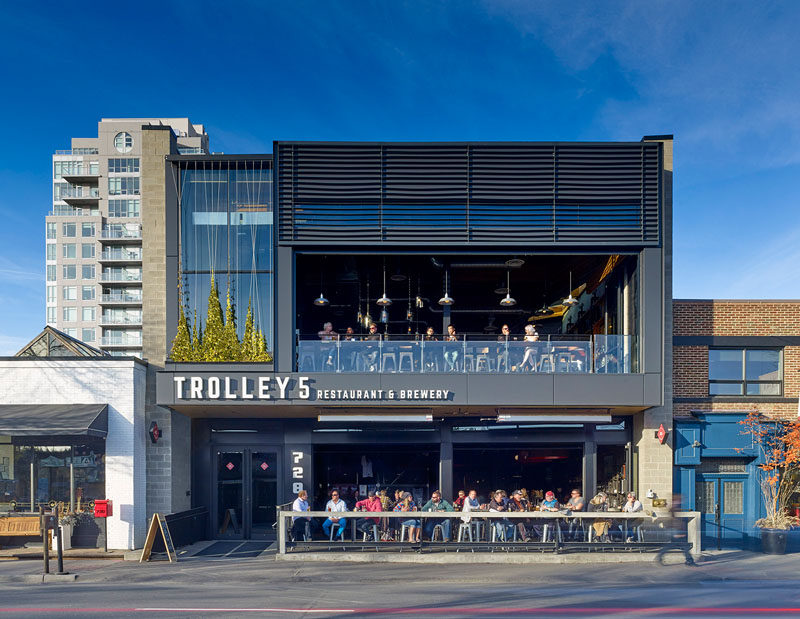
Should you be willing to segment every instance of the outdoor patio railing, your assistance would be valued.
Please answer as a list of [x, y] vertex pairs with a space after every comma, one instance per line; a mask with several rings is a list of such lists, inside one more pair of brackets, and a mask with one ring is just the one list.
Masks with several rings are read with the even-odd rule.
[[[370, 551], [434, 550], [513, 551], [539, 550], [608, 551], [655, 551], [674, 544], [688, 545], [691, 554], [698, 555], [701, 550], [701, 529], [699, 512], [601, 512], [571, 512], [567, 510], [556, 512], [492, 512], [480, 510], [468, 512], [374, 512], [352, 511], [332, 513], [324, 511], [295, 512], [278, 506], [277, 515], [278, 552], [333, 550]], [[309, 519], [319, 523], [332, 516], [345, 519], [345, 532], [340, 540], [337, 536], [339, 524], [332, 525], [332, 534], [314, 533], [300, 526], [296, 540], [292, 538], [292, 518]], [[421, 541], [409, 541], [402, 525], [403, 521], [416, 520], [424, 530], [431, 519], [440, 524], [445, 519], [450, 521], [450, 542], [443, 542], [444, 531], [435, 531], [432, 536], [423, 536]], [[360, 519], [378, 519], [373, 530], [371, 520], [366, 532], [356, 529]], [[592, 523], [609, 523], [596, 529]], [[520, 522], [525, 526], [525, 535], [519, 527]], [[462, 515], [470, 518], [468, 523], [463, 522]], [[401, 531], [406, 537], [400, 539]]]
[[629, 335], [545, 335], [535, 342], [506, 339], [483, 335], [465, 335], [454, 341], [425, 340], [417, 336], [344, 336], [340, 335], [322, 336], [317, 334], [298, 337], [297, 369], [302, 372], [379, 373], [580, 373], [624, 374], [637, 372], [635, 336]]

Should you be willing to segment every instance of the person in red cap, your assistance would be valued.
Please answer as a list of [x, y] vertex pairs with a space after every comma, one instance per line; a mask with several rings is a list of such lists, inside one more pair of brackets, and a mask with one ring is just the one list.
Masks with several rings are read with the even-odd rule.
[[[539, 511], [550, 512], [560, 512], [561, 507], [553, 491], [546, 491], [544, 499], [539, 506]], [[543, 536], [543, 525], [551, 525], [549, 528], [553, 530], [558, 526], [558, 520], [539, 519], [536, 526], [534, 527], [535, 533], [539, 536]], [[542, 541], [546, 541], [543, 538]]]

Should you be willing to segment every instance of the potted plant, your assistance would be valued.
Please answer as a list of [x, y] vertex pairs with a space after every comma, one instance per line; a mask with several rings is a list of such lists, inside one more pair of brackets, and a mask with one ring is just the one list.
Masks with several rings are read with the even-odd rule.
[[59, 519], [59, 524], [63, 536], [62, 541], [62, 549], [67, 550], [72, 548], [72, 536], [75, 525], [78, 523], [78, 515], [74, 512], [65, 512]]
[[751, 410], [745, 419], [739, 422], [744, 427], [742, 434], [751, 436], [753, 444], [759, 451], [758, 480], [764, 504], [766, 516], [756, 521], [756, 526], [761, 529], [762, 550], [769, 554], [785, 554], [789, 530], [800, 523], [800, 519], [790, 511], [792, 496], [796, 490], [800, 481], [800, 422], [765, 418], [756, 410]]

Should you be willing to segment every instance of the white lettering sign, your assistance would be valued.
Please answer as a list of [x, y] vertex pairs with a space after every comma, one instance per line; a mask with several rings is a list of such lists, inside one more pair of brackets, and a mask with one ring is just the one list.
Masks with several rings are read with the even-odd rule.
[[355, 388], [340, 389], [312, 388], [309, 384], [310, 379], [306, 376], [261, 376], [253, 377], [228, 375], [203, 377], [197, 376], [173, 376], [175, 399], [179, 401], [192, 400], [318, 400], [342, 402], [357, 401], [446, 401], [452, 399], [454, 393], [447, 389], [424, 388], [393, 389]]

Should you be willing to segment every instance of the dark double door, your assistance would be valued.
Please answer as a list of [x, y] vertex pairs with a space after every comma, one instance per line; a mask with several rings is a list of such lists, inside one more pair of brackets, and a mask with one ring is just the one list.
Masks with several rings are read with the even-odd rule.
[[279, 458], [278, 451], [254, 447], [231, 448], [227, 447], [216, 450], [216, 508], [213, 517], [214, 527], [213, 534], [216, 539], [268, 539], [275, 536], [276, 507], [278, 503]]
[[746, 479], [738, 476], [699, 475], [696, 484], [696, 508], [702, 515], [703, 549], [741, 547], [745, 540], [746, 502]]

